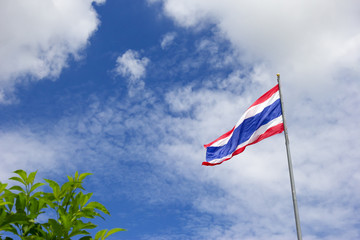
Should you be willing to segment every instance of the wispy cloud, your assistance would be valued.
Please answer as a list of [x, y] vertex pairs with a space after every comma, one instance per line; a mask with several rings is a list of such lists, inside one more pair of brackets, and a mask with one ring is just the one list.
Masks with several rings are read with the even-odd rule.
[[[79, 146], [73, 142], [74, 139], [61, 133], [49, 129], [37, 131], [31, 127], [39, 128], [35, 126], [26, 126], [26, 127], [14, 129], [2, 130], [0, 136], [0, 156], [2, 167], [0, 170], [0, 181], [6, 181], [11, 176], [11, 172], [19, 169], [23, 169], [27, 171], [35, 171], [39, 170], [39, 176], [42, 176], [51, 173], [61, 174], [70, 169], [73, 171], [74, 164], [70, 162], [70, 157]], [[64, 171], [58, 171], [58, 169], [62, 169]]]
[[80, 59], [82, 51], [87, 45], [89, 37], [96, 31], [99, 24], [98, 16], [91, 3], [102, 3], [105, 1], [78, 1], [64, 0], [62, 1], [51, 1], [45, 2], [39, 1], [35, 1], [31, 3], [20, 1], [2, 1], [0, 4], [0, 21], [7, 24], [2, 24], [0, 31], [0, 59], [1, 63], [0, 70], [0, 89], [3, 93], [0, 98], [0, 103], [9, 102], [11, 93], [15, 84], [23, 83], [23, 81], [36, 80], [47, 78], [57, 78], [64, 67], [67, 67], [69, 58], [76, 59]]
[[160, 44], [162, 49], [164, 49], [168, 47], [172, 44], [176, 37], [176, 33], [175, 32], [171, 32], [166, 34], [162, 37], [161, 44]]
[[[231, 108], [240, 114], [241, 110], [234, 103], [250, 103], [251, 96], [259, 96], [259, 88], [265, 89], [275, 84], [275, 73], [280, 72], [283, 79], [285, 106], [289, 125], [301, 217], [305, 236], [311, 239], [351, 239], [360, 236], [355, 223], [360, 219], [347, 209], [357, 209], [360, 195], [352, 190], [360, 180], [357, 173], [360, 168], [358, 161], [359, 154], [355, 152], [353, 143], [357, 141], [356, 119], [360, 117], [360, 112], [356, 106], [360, 100], [358, 96], [359, 82], [358, 22], [359, 16], [354, 10], [354, 6], [360, 6], [356, 1], [347, 1], [343, 3], [304, 1], [300, 3], [286, 3], [278, 0], [268, 5], [242, 1], [183, 1], [163, 0], [164, 13], [183, 26], [189, 28], [207, 27], [210, 21], [218, 27], [218, 34], [227, 38], [238, 53], [241, 65], [249, 67], [247, 72], [236, 71], [224, 78], [203, 85], [214, 88], [195, 89], [190, 86], [168, 93], [167, 101], [173, 111], [192, 112], [185, 118], [192, 123], [181, 125], [185, 128], [177, 132], [191, 134], [195, 130], [202, 136], [212, 140], [218, 136], [212, 129], [218, 129], [220, 134], [231, 128], [230, 121], [235, 122]], [[227, 219], [235, 220], [226, 228], [213, 229], [210, 239], [290, 239], [295, 228], [284, 219], [292, 220], [290, 200], [287, 194], [289, 188], [283, 149], [282, 139], [278, 137], [260, 144], [261, 153], [254, 148], [250, 148], [242, 155], [231, 163], [231, 169], [226, 165], [210, 170], [211, 174], [206, 181], [216, 182], [218, 187], [226, 192], [219, 202], [205, 196], [198, 198], [202, 204], [197, 205], [199, 209], [218, 214], [225, 213]], [[176, 153], [191, 139], [196, 140], [188, 135], [185, 142], [177, 141], [163, 146], [167, 153], [181, 162], [190, 157], [178, 157]], [[205, 40], [198, 44], [198, 49], [209, 49], [209, 52], [217, 53], [216, 45]], [[242, 97], [234, 95], [229, 87], [237, 88]], [[320, 15], [316, 13], [319, 8], [327, 9]], [[190, 171], [181, 173], [191, 178]], [[179, 162], [179, 169], [186, 168]], [[329, 216], [324, 220], [320, 220], [321, 216]], [[283, 227], [275, 230], [274, 225]], [[196, 152], [195, 148], [186, 152]], [[224, 124], [230, 126], [226, 130]], [[227, 90], [222, 93], [222, 87]]]

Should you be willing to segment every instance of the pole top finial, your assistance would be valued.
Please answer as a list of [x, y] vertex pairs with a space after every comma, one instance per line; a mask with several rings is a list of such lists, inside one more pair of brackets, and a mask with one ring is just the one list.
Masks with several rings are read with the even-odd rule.
[[277, 77], [281, 76], [280, 75], [280, 73], [277, 73]]

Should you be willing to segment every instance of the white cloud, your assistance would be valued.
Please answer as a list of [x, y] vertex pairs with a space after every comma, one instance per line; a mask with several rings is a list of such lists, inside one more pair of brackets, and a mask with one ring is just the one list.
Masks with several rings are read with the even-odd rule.
[[78, 146], [70, 137], [66, 136], [61, 133], [51, 132], [44, 133], [40, 132], [35, 132], [28, 128], [23, 128], [14, 130], [0, 131], [0, 156], [1, 162], [0, 177], [1, 175], [0, 181], [5, 181], [10, 177], [12, 172], [18, 169], [22, 169], [29, 172], [39, 170], [39, 176], [55, 172], [55, 174], [59, 174], [63, 173], [58, 169], [63, 169], [65, 173], [67, 169], [72, 169], [73, 165], [68, 156], [73, 155], [74, 151]]
[[[71, 57], [78, 59], [81, 57], [81, 51], [87, 46], [89, 38], [98, 27], [99, 21], [96, 13], [92, 5], [94, 2], [99, 4], [106, 1], [82, 0], [77, 1], [67, 0], [58, 0], [48, 1], [36, 0], [31, 2], [16, 0], [0, 2], [0, 63], [0, 90], [6, 92], [5, 97], [10, 93], [15, 84], [30, 80], [37, 80], [45, 78], [54, 78], [58, 77], [62, 69], [67, 66], [67, 60]], [[7, 98], [0, 98], [1, 102], [6, 102]]]
[[129, 95], [132, 96], [139, 91], [144, 89], [145, 83], [142, 79], [146, 74], [146, 67], [150, 61], [147, 57], [140, 57], [140, 54], [136, 51], [129, 49], [122, 55], [117, 58], [115, 70], [116, 74], [129, 78]]
[[140, 55], [137, 51], [129, 50], [122, 55], [117, 58], [116, 62], [117, 64], [115, 69], [116, 73], [125, 77], [129, 77], [131, 79], [139, 79], [145, 76], [146, 72], [146, 67], [149, 62], [149, 59], [145, 57], [141, 58], [140, 59]]
[[176, 33], [175, 32], [172, 32], [168, 33], [164, 35], [162, 40], [161, 41], [161, 48], [164, 49], [168, 47], [172, 44], [176, 37]]
[[268, 67], [267, 71], [279, 72], [292, 79], [292, 84], [304, 88], [310, 85], [312, 90], [319, 88], [325, 84], [334, 84], [334, 77], [344, 68], [348, 70], [351, 65], [351, 71], [359, 72], [354, 67], [359, 65], [360, 54], [357, 50], [360, 44], [358, 26], [360, 19], [358, 12], [359, 2], [355, 0], [337, 1], [288, 1], [278, 0], [269, 2], [228, 0], [224, 1], [210, 0], [163, 0], [164, 12], [179, 24], [186, 27], [196, 27], [207, 22], [215, 23], [220, 30], [220, 34], [228, 38], [240, 53], [241, 58], [244, 63], [251, 64], [262, 62]]

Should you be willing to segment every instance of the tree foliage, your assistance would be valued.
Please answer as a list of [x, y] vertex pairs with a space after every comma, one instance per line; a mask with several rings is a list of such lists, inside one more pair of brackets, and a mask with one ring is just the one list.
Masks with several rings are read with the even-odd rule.
[[[47, 184], [51, 189], [48, 193], [36, 190], [41, 186], [46, 185], [45, 183], [35, 182], [36, 172], [32, 172], [28, 174], [22, 170], [18, 170], [14, 172], [17, 176], [11, 177], [10, 180], [16, 181], [18, 185], [7, 188], [8, 184], [0, 182], [0, 240], [13, 240], [9, 237], [2, 238], [3, 234], [7, 232], [26, 240], [38, 240], [42, 239], [51, 240], [70, 239], [76, 236], [81, 238], [78, 240], [102, 240], [117, 232], [126, 230], [121, 228], [116, 228], [109, 230], [106, 229], [98, 231], [93, 238], [87, 230], [98, 227], [89, 220], [98, 217], [103, 218], [101, 214], [110, 214], [106, 208], [98, 202], [90, 201], [93, 193], [86, 193], [82, 185], [83, 181], [90, 173], [75, 174], [73, 177], [68, 176], [68, 181], [60, 186], [57, 182], [49, 179], [44, 179]], [[48, 217], [45, 221], [41, 222], [38, 220], [40, 215], [45, 216], [57, 216], [53, 218]]]

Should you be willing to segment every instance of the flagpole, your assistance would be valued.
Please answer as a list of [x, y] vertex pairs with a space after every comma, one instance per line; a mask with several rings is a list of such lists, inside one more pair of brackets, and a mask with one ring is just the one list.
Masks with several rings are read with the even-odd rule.
[[292, 192], [292, 196], [294, 211], [295, 219], [297, 234], [297, 238], [298, 240], [302, 240], [301, 228], [300, 223], [298, 208], [297, 203], [295, 186], [293, 170], [291, 158], [289, 143], [289, 140], [288, 136], [286, 123], [282, 96], [281, 92], [280, 79], [280, 75], [278, 72], [277, 76], [277, 80], [279, 87], [280, 100], [281, 104], [282, 114], [284, 129], [285, 142], [287, 154], [289, 172], [291, 187]]

